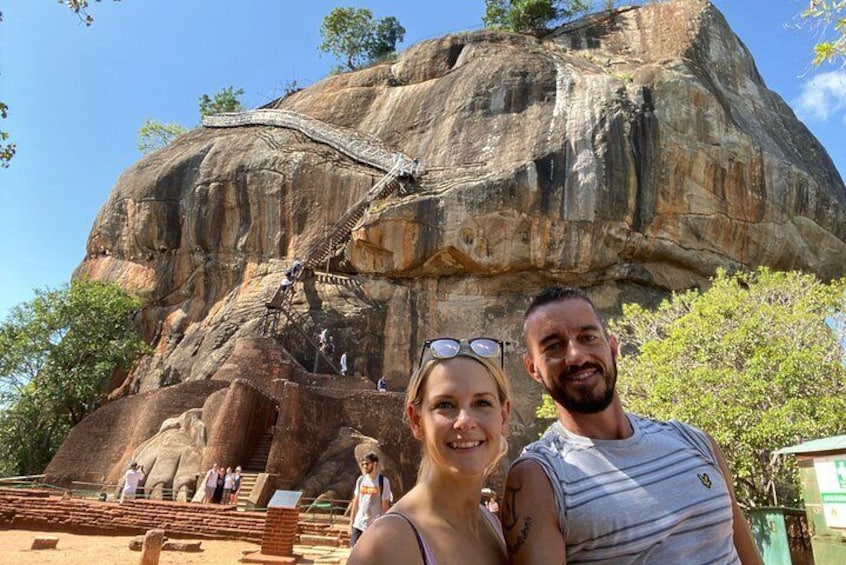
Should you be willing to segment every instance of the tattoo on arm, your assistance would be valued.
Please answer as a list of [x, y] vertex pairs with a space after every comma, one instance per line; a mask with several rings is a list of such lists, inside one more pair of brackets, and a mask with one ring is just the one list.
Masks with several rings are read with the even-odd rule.
[[[515, 530], [521, 521], [521, 518], [517, 511], [516, 502], [517, 495], [523, 487], [508, 487], [507, 485], [504, 500], [503, 523], [503, 527], [508, 534], [506, 537], [510, 540], [511, 536], [511, 532]], [[530, 533], [533, 521], [532, 516], [527, 516], [523, 522], [515, 541], [507, 543], [509, 555], [515, 555], [524, 545]]]
[[506, 486], [504, 498], [503, 519], [503, 526], [506, 531], [513, 530], [519, 519], [516, 508], [516, 498], [517, 494], [523, 487], [518, 487]]

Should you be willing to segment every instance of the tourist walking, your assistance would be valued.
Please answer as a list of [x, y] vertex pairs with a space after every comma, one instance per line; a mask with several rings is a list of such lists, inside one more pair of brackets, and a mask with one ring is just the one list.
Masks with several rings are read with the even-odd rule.
[[507, 564], [507, 552], [499, 522], [480, 502], [480, 493], [487, 477], [507, 450], [506, 434], [510, 412], [510, 387], [502, 367], [502, 341], [486, 338], [467, 340], [441, 338], [425, 342], [420, 367], [411, 377], [407, 390], [405, 412], [414, 437], [421, 441], [424, 454], [418, 474], [417, 484], [386, 513], [367, 528], [351, 552], [348, 565], [411, 563], [437, 564], [464, 563]]
[[132, 462], [129, 469], [125, 473], [123, 478], [124, 484], [120, 498], [121, 503], [127, 500], [133, 500], [135, 499], [138, 486], [144, 478], [145, 476], [143, 469], [143, 465], [139, 466], [136, 462]]
[[392, 496], [390, 482], [379, 470], [379, 459], [376, 453], [370, 452], [364, 455], [360, 463], [362, 474], [356, 481], [350, 509], [351, 522], [350, 533], [350, 547], [354, 546], [361, 535], [373, 522], [377, 518], [388, 510]]

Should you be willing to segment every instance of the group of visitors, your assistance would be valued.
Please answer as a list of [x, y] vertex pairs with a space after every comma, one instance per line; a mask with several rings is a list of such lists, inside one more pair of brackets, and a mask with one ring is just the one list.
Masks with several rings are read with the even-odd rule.
[[328, 328], [323, 328], [319, 333], [317, 337], [318, 339], [318, 345], [321, 352], [329, 358], [334, 352], [335, 345], [334, 344], [334, 337], [329, 332]]
[[282, 280], [280, 284], [280, 289], [283, 293], [294, 292], [294, 285], [298, 280], [302, 272], [303, 268], [302, 264], [299, 260], [295, 258], [291, 266], [285, 272]]
[[[327, 358], [332, 359], [335, 352], [335, 347], [334, 336], [330, 334], [328, 328], [323, 328], [317, 335], [318, 345], [320, 352]], [[341, 376], [347, 376], [349, 373], [349, 368], [348, 353], [343, 351], [339, 359], [340, 370], [339, 372]]]
[[469, 339], [441, 338], [424, 341], [419, 367], [411, 377], [406, 391], [405, 415], [414, 436], [424, 449], [416, 485], [389, 508], [390, 484], [378, 474], [378, 457], [370, 453], [361, 460], [363, 474], [356, 483], [352, 509], [350, 565], [366, 564], [509, 563], [517, 565], [559, 563], [762, 563], [748, 526], [734, 497], [731, 476], [720, 448], [706, 432], [676, 421], [657, 421], [625, 412], [616, 389], [618, 345], [590, 298], [580, 289], [553, 287], [536, 296], [523, 316], [524, 368], [552, 397], [559, 417], [538, 440], [527, 446], [508, 472], [500, 517], [496, 516], [497, 503], [480, 504], [480, 494], [488, 476], [508, 449], [506, 438], [511, 410], [511, 388], [504, 370], [504, 341], [485, 337]]
[[204, 487], [204, 496], [201, 503], [212, 503], [228, 505], [237, 503], [237, 494], [240, 489], [242, 477], [241, 475], [242, 469], [240, 466], [236, 466], [234, 470], [230, 467], [223, 468], [216, 463], [206, 473], [202, 483]]

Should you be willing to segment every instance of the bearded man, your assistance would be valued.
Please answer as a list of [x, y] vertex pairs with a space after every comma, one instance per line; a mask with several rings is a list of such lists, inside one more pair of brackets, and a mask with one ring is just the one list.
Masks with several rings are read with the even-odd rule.
[[618, 343], [606, 330], [601, 315], [588, 296], [580, 289], [556, 287], [544, 291], [533, 300], [524, 317], [525, 367], [531, 378], [541, 384], [553, 399], [559, 417], [538, 441], [528, 445], [508, 473], [502, 519], [511, 562], [516, 565], [560, 563], [755, 563], [762, 563], [749, 529], [735, 498], [730, 474], [721, 450], [709, 435], [694, 427], [675, 421], [660, 422], [625, 412], [616, 391]]

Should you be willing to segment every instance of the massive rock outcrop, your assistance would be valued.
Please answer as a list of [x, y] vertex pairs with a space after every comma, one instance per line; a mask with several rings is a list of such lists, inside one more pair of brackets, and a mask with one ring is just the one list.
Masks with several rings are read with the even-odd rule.
[[[346, 277], [307, 277], [297, 289], [292, 306], [306, 335], [328, 326], [334, 334], [337, 354], [347, 350], [356, 373], [372, 380], [385, 373], [392, 388], [402, 388], [417, 359], [423, 339], [437, 335], [501, 337], [513, 343], [506, 359], [517, 393], [513, 431], [519, 438], [532, 423], [539, 392], [523, 375], [520, 360], [520, 316], [532, 294], [553, 282], [587, 287], [600, 306], [613, 314], [624, 301], [653, 302], [672, 290], [705, 284], [718, 266], [734, 269], [759, 265], [812, 271], [824, 278], [842, 275], [846, 257], [846, 189], [826, 152], [777, 95], [766, 88], [748, 51], [709, 1], [679, 0], [595, 16], [569, 24], [542, 38], [488, 31], [453, 35], [412, 46], [393, 63], [332, 77], [269, 105], [271, 109], [290, 110], [380, 141], [384, 146], [419, 159], [424, 171], [395, 194], [372, 203], [330, 268]], [[86, 257], [76, 275], [113, 280], [142, 295], [146, 304], [140, 323], [157, 350], [130, 377], [121, 392], [132, 394], [187, 381], [214, 379], [239, 339], [259, 335], [264, 307], [280, 283], [284, 266], [320, 239], [385, 173], [294, 129], [260, 126], [197, 129], [134, 165], [122, 175], [92, 229]], [[315, 351], [288, 326], [281, 342], [302, 366], [311, 368]]]

